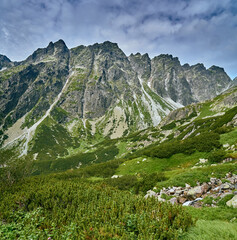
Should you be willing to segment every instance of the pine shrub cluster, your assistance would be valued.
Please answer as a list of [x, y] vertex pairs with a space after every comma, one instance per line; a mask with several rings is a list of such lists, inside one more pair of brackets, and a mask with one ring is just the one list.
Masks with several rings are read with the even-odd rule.
[[132, 194], [126, 191], [122, 192], [116, 188], [110, 187], [103, 183], [97, 184], [92, 184], [77, 178], [68, 179], [68, 177], [60, 180], [52, 176], [44, 177], [41, 176], [28, 179], [1, 190], [0, 207], [0, 216], [1, 220], [0, 229], [0, 239], [46, 239], [50, 237], [54, 239], [177, 239], [180, 233], [186, 231], [193, 223], [191, 216], [180, 206], [176, 206], [166, 203], [160, 203], [156, 199], [150, 198], [146, 200], [141, 196]]

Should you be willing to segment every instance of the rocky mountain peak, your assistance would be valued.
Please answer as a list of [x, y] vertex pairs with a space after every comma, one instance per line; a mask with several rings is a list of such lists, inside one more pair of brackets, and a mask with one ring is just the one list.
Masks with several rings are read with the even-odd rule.
[[129, 60], [132, 66], [135, 70], [144, 80], [148, 80], [150, 76], [151, 72], [151, 60], [148, 54], [146, 53], [142, 55], [139, 53], [134, 54], [136, 55], [132, 54], [129, 56]]
[[68, 57], [69, 51], [64, 41], [62, 40], [58, 40], [56, 43], [50, 42], [46, 48], [39, 48], [31, 55], [25, 60], [25, 62], [34, 63], [40, 62], [42, 61], [46, 62], [55, 60], [62, 57], [63, 58]]
[[174, 57], [170, 54], [161, 54], [157, 56], [152, 59], [154, 61], [156, 61], [164, 63], [171, 63], [169, 62], [175, 63], [180, 65], [180, 61], [179, 61], [178, 57]]
[[89, 46], [93, 52], [94, 54], [98, 54], [103, 55], [110, 58], [112, 57], [113, 58], [127, 60], [127, 58], [125, 54], [119, 47], [117, 43], [113, 43], [109, 41], [105, 41], [105, 42], [98, 44], [100, 43], [97, 43], [91, 46]]
[[66, 45], [64, 41], [61, 39], [59, 40], [53, 44], [54, 46], [55, 51], [62, 53], [68, 52], [69, 50]]
[[199, 63], [196, 64], [191, 66], [190, 68], [195, 69], [197, 71], [206, 71], [206, 67], [203, 65], [205, 64]]
[[235, 77], [232, 82], [231, 85], [231, 87], [236, 86], [237, 86], [237, 77]]
[[12, 63], [10, 59], [4, 55], [1, 55], [0, 53], [0, 71], [3, 67], [4, 68], [11, 66], [11, 62]]
[[[151, 59], [148, 54], [135, 53], [127, 57], [117, 44], [108, 41], [88, 46], [79, 46], [69, 50], [63, 40], [55, 42], [50, 42], [47, 47], [38, 49], [24, 61], [13, 65], [16, 66], [0, 73], [0, 92], [2, 99], [0, 103], [0, 125], [7, 130], [11, 125], [24, 118], [21, 130], [26, 126], [30, 128], [47, 114], [52, 116], [53, 120], [65, 127], [70, 123], [77, 121], [78, 128], [87, 128], [86, 121], [90, 121], [93, 126], [93, 133], [99, 130], [101, 134], [113, 138], [120, 137], [135, 130], [157, 125], [170, 111], [178, 107], [203, 100], [210, 99], [228, 87], [231, 81], [223, 69], [214, 66], [207, 70], [202, 63], [190, 67], [188, 64], [181, 66], [179, 59], [168, 54], [162, 54]], [[11, 63], [6, 57], [1, 56], [0, 62]]]
[[218, 66], [212, 65], [214, 66], [212, 66], [207, 70], [217, 73], [225, 73], [226, 75], [224, 68], [222, 68]]

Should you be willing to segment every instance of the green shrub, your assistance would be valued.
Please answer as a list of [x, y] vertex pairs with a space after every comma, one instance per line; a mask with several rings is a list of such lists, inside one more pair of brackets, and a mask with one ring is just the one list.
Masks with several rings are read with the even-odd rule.
[[180, 232], [186, 231], [193, 223], [191, 216], [180, 206], [176, 206], [166, 203], [160, 203], [156, 199], [152, 198], [145, 200], [143, 196], [136, 196], [128, 192], [109, 187], [104, 184], [90, 184], [79, 179], [75, 178], [60, 180], [51, 175], [46, 177], [36, 177], [25, 180], [1, 192], [0, 207], [0, 220], [5, 222], [0, 224], [0, 239], [46, 239], [50, 237], [55, 240], [62, 239], [148, 239], [152, 236], [153, 239], [177, 239]]
[[174, 121], [170, 123], [161, 127], [162, 130], [170, 130], [176, 127], [176, 125], [175, 121]]
[[208, 158], [208, 161], [211, 163], [219, 163], [225, 158], [226, 154], [226, 153], [223, 149], [220, 149], [212, 151]]
[[143, 174], [142, 179], [143, 180], [138, 181], [136, 185], [135, 186], [135, 193], [137, 193], [141, 192], [145, 193], [149, 190], [156, 186], [157, 183], [165, 180], [166, 179], [163, 173], [153, 173], [151, 174]]
[[137, 183], [137, 179], [136, 176], [130, 175], [124, 175], [126, 176], [122, 176], [117, 178], [109, 179], [105, 181], [107, 184], [111, 186], [116, 187], [121, 190], [129, 190], [133, 188]]
[[203, 204], [211, 205], [212, 204], [214, 199], [213, 198], [213, 197], [208, 196], [206, 197], [202, 200]]
[[110, 161], [103, 163], [95, 164], [87, 166], [84, 168], [80, 169], [81, 174], [82, 174], [87, 177], [92, 177], [90, 176], [99, 177], [103, 177], [105, 178], [110, 177], [114, 175], [116, 170], [123, 161], [124, 160], [112, 160], [114, 161]]
[[226, 202], [228, 202], [230, 200], [234, 197], [234, 194], [229, 194], [227, 195], [220, 200], [217, 205], [220, 206], [226, 206]]
[[195, 152], [195, 151], [204, 152], [209, 152], [213, 149], [215, 148], [219, 148], [221, 145], [219, 141], [220, 137], [219, 134], [212, 132], [204, 132], [197, 136], [190, 138], [189, 138], [182, 140], [177, 140], [177, 139], [157, 145], [158, 146], [154, 145], [148, 147], [143, 150], [139, 151], [133, 155], [133, 157], [137, 155], [145, 155], [153, 157], [162, 158], [168, 158], [175, 154], [180, 153], [191, 154]]

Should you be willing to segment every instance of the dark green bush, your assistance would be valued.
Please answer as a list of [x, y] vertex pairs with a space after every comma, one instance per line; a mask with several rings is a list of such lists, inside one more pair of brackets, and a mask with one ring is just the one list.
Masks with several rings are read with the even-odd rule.
[[145, 200], [143, 196], [136, 196], [128, 192], [109, 187], [104, 184], [91, 184], [84, 182], [77, 178], [60, 180], [51, 175], [47, 177], [35, 177], [21, 182], [1, 192], [0, 207], [0, 220], [5, 222], [0, 227], [0, 239], [47, 239], [50, 237], [55, 240], [60, 239], [144, 239], [148, 239], [152, 236], [153, 239], [177, 239], [180, 232], [186, 231], [193, 223], [192, 219], [181, 206], [158, 202], [156, 199], [152, 198]]
[[212, 151], [208, 158], [209, 162], [212, 163], [218, 163], [222, 161], [225, 157], [226, 156], [226, 152], [222, 149], [220, 149]]
[[153, 173], [151, 174], [143, 174], [142, 176], [142, 180], [138, 181], [136, 185], [135, 186], [135, 193], [137, 193], [141, 192], [146, 193], [148, 190], [153, 189], [154, 185], [155, 187], [157, 183], [165, 180], [166, 179], [163, 173]]
[[215, 148], [219, 148], [221, 145], [219, 142], [219, 134], [212, 132], [204, 132], [197, 136], [190, 138], [189, 138], [182, 140], [178, 140], [176, 139], [172, 141], [167, 142], [160, 144], [157, 146], [152, 146], [148, 147], [144, 150], [139, 152], [141, 156], [142, 155], [145, 155], [153, 157], [162, 158], [168, 158], [175, 154], [180, 153], [191, 154], [196, 151], [203, 152], [208, 152]]
[[176, 125], [175, 121], [174, 121], [170, 123], [161, 127], [162, 130], [168, 130], [172, 129], [176, 127]]
[[136, 176], [130, 175], [124, 175], [126, 176], [122, 176], [117, 178], [109, 179], [105, 181], [107, 184], [111, 186], [116, 187], [121, 190], [129, 190], [133, 188], [137, 183], [137, 179]]

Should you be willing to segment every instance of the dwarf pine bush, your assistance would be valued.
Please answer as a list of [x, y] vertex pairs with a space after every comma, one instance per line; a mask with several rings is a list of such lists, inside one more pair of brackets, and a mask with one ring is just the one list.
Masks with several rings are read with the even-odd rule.
[[146, 200], [141, 196], [137, 196], [125, 191], [121, 191], [116, 188], [109, 187], [103, 183], [97, 184], [92, 184], [76, 178], [68, 179], [57, 179], [52, 176], [44, 177], [33, 177], [20, 183], [1, 190], [0, 207], [0, 216], [1, 220], [0, 231], [0, 239], [46, 239], [50, 237], [54, 239], [177, 239], [179, 234], [187, 230], [193, 223], [191, 216], [180, 206], [176, 206], [166, 203], [160, 203], [155, 198], [150, 198]]

